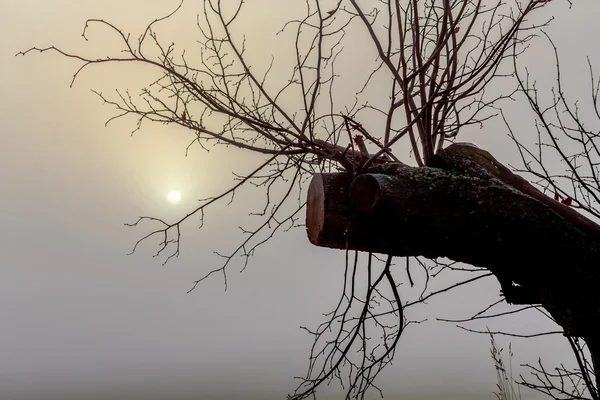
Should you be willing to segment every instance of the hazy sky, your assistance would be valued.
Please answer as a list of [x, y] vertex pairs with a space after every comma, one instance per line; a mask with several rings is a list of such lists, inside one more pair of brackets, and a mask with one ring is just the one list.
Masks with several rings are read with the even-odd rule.
[[[55, 399], [221, 399], [239, 398], [282, 399], [295, 388], [294, 376], [305, 375], [311, 340], [298, 326], [315, 327], [336, 303], [342, 281], [343, 253], [310, 246], [302, 228], [277, 236], [261, 249], [243, 274], [236, 273], [242, 265], [236, 264], [230, 272], [227, 293], [218, 277], [187, 295], [191, 282], [222, 262], [212, 251], [227, 251], [239, 242], [238, 219], [247, 214], [252, 201], [237, 202], [234, 208], [218, 207], [208, 213], [205, 228], [196, 230], [196, 219], [185, 226], [181, 256], [165, 266], [152, 256], [154, 247], [146, 244], [133, 256], [125, 255], [146, 230], [124, 227], [142, 214], [173, 218], [191, 208], [197, 199], [216, 194], [247, 161], [240, 152], [215, 150], [207, 153], [196, 150], [184, 157], [189, 137], [179, 130], [151, 124], [132, 137], [133, 121], [120, 121], [105, 128], [103, 123], [115, 113], [88, 90], [133, 86], [148, 75], [130, 68], [98, 67], [85, 73], [71, 90], [68, 85], [78, 64], [51, 54], [14, 58], [14, 54], [29, 47], [56, 44], [91, 54], [111, 46], [99, 31], [88, 44], [80, 37], [83, 24], [88, 17], [106, 18], [133, 32], [174, 6], [178, 1], [154, 0], [3, 0], [0, 48], [2, 66], [0, 176], [2, 184], [0, 250], [2, 255], [0, 289], [0, 398], [4, 400]], [[495, 372], [489, 354], [489, 337], [466, 333], [449, 324], [429, 322], [407, 330], [399, 345], [395, 364], [382, 374], [379, 384], [388, 398], [486, 399], [495, 388]], [[569, 13], [564, 6], [549, 32], [560, 46], [566, 70], [573, 74], [569, 89], [586, 96], [586, 54], [600, 67], [595, 30], [599, 6], [582, 0]], [[436, 299], [411, 318], [462, 317], [497, 298], [499, 289], [493, 278]], [[550, 365], [573, 360], [563, 337], [529, 340], [512, 340], [516, 363], [536, 361], [539, 355]], [[501, 161], [517, 163], [513, 147], [500, 122], [464, 137], [493, 152]], [[545, 319], [533, 313], [491, 323], [490, 327], [528, 333], [551, 327]], [[258, 38], [267, 22], [284, 18], [262, 2], [249, 10], [247, 34]], [[532, 71], [548, 70], [549, 47], [540, 44], [522, 59]], [[515, 122], [523, 124], [523, 132], [532, 130], [531, 114], [524, 102], [510, 109]], [[191, 29], [182, 27], [169, 33], [171, 41], [189, 41]], [[174, 207], [165, 200], [167, 192], [174, 189], [182, 192], [183, 201]], [[258, 47], [268, 51], [270, 35]], [[341, 391], [328, 390], [333, 399]], [[506, 346], [509, 340], [498, 338]]]

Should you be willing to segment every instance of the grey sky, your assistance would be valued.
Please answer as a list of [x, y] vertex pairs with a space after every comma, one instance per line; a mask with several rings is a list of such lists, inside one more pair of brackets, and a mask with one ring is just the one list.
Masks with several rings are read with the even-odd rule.
[[[260, 250], [244, 273], [238, 275], [239, 263], [229, 273], [229, 290], [225, 293], [219, 277], [186, 294], [192, 282], [221, 261], [212, 251], [229, 251], [238, 241], [237, 221], [248, 213], [253, 197], [235, 203], [235, 208], [218, 207], [208, 213], [205, 227], [198, 232], [193, 220], [185, 226], [181, 256], [165, 266], [152, 257], [154, 247], [145, 244], [134, 256], [125, 256], [145, 230], [124, 227], [141, 215], [176, 217], [193, 205], [196, 199], [213, 195], [229, 181], [231, 171], [239, 171], [246, 157], [235, 151], [194, 152], [184, 158], [188, 137], [175, 129], [149, 125], [131, 138], [132, 120], [123, 120], [104, 128], [104, 122], [114, 114], [88, 90], [135, 86], [147, 75], [134, 69], [103, 67], [88, 70], [71, 90], [67, 87], [78, 64], [51, 54], [14, 58], [14, 54], [31, 46], [59, 44], [66, 48], [96, 50], [80, 37], [85, 18], [106, 18], [134, 32], [178, 3], [170, 1], [3, 0], [0, 49], [2, 67], [0, 177], [3, 189], [0, 204], [0, 246], [1, 260], [0, 305], [0, 398], [8, 400], [51, 399], [225, 399], [234, 398], [281, 399], [296, 387], [292, 377], [305, 374], [311, 339], [298, 326], [316, 326], [334, 305], [342, 283], [343, 253], [310, 246], [302, 228], [278, 236]], [[402, 338], [394, 365], [384, 372], [379, 383], [388, 398], [486, 399], [495, 388], [495, 372], [489, 354], [489, 337], [466, 333], [448, 324], [430, 322], [408, 330]], [[557, 42], [567, 69], [574, 71], [570, 87], [575, 95], [587, 96], [585, 56], [589, 55], [600, 69], [596, 48], [598, 4], [582, 0], [568, 13], [563, 5], [550, 33]], [[498, 284], [491, 279], [432, 301], [412, 318], [463, 317], [498, 297]], [[539, 355], [550, 365], [573, 362], [565, 340], [555, 337], [530, 340], [512, 340], [516, 364], [536, 361]], [[462, 137], [487, 149], [504, 162], [517, 162], [504, 126], [498, 122]], [[540, 316], [530, 314], [494, 322], [489, 326], [526, 333], [551, 326]], [[541, 42], [521, 60], [541, 78], [552, 75], [549, 48]], [[281, 16], [257, 7], [247, 35], [261, 37], [256, 27]], [[522, 121], [524, 131], [532, 130], [531, 114], [523, 102], [511, 109], [515, 124]], [[184, 200], [175, 207], [166, 202], [166, 192], [180, 189]], [[184, 27], [171, 33], [173, 41], [191, 40]], [[92, 36], [105, 48], [111, 46], [100, 31]], [[497, 338], [505, 346], [509, 340]]]

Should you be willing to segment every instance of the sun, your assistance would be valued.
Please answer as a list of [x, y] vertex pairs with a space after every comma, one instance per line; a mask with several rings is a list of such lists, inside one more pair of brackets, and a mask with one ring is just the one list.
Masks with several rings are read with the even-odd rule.
[[170, 191], [167, 196], [167, 200], [172, 204], [174, 204], [178, 203], [181, 199], [181, 194], [177, 191]]

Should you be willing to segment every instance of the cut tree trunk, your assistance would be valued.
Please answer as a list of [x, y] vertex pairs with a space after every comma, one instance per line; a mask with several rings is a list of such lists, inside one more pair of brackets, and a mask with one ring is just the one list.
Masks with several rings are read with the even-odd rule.
[[[507, 301], [520, 304], [541, 304], [565, 330], [566, 335], [600, 339], [600, 227], [571, 208], [547, 196], [499, 163], [488, 153], [472, 145], [454, 144], [437, 154], [429, 167], [417, 168], [395, 163], [374, 166], [353, 178], [344, 173], [318, 174], [313, 177], [308, 193], [306, 226], [309, 240], [317, 246], [356, 250], [400, 256], [444, 257], [488, 269], [498, 278]], [[600, 359], [600, 354], [595, 354], [594, 359]]]

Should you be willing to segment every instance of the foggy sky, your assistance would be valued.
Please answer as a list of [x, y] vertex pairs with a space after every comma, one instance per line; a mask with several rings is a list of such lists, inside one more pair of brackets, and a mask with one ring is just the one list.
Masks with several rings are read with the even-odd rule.
[[[149, 243], [127, 257], [133, 245], [147, 230], [123, 226], [141, 215], [176, 217], [195, 205], [196, 200], [216, 194], [251, 159], [236, 151], [215, 149], [208, 153], [195, 149], [185, 158], [189, 135], [172, 128], [152, 124], [130, 137], [135, 122], [125, 120], [103, 127], [115, 111], [103, 105], [89, 90], [134, 86], [146, 78], [145, 72], [107, 66], [88, 69], [71, 90], [68, 85], [78, 64], [51, 54], [14, 57], [17, 52], [32, 46], [59, 44], [66, 48], [94, 51], [96, 44], [85, 43], [80, 34], [86, 17], [105, 18], [134, 31], [172, 8], [178, 1], [3, 0], [0, 49], [2, 64], [0, 178], [2, 183], [0, 248], [2, 279], [0, 283], [0, 400], [56, 399], [282, 399], [295, 388], [294, 376], [305, 375], [312, 338], [298, 326], [316, 327], [335, 304], [342, 286], [343, 253], [311, 246], [302, 228], [278, 235], [259, 251], [246, 271], [239, 275], [240, 263], [230, 270], [228, 292], [217, 277], [186, 295], [193, 281], [222, 262], [213, 251], [229, 251], [242, 237], [237, 229], [239, 219], [247, 214], [255, 198], [250, 194], [231, 208], [217, 207], [207, 214], [205, 227], [198, 231], [195, 219], [185, 225], [180, 257], [162, 266]], [[388, 399], [489, 399], [496, 383], [487, 336], [466, 333], [449, 324], [432, 322], [436, 317], [461, 318], [498, 298], [499, 286], [492, 278], [431, 301], [414, 319], [428, 318], [432, 321], [408, 329], [401, 339], [394, 364], [383, 372], [378, 383]], [[600, 9], [590, 1], [580, 1], [568, 13], [565, 6], [549, 31], [561, 50], [567, 71], [573, 71], [570, 88], [587, 96], [585, 55], [600, 65], [592, 16]], [[512, 339], [516, 365], [542, 358], [549, 365], [573, 362], [567, 342], [560, 336], [528, 340]], [[462, 138], [491, 151], [501, 162], [518, 164], [514, 147], [499, 120]], [[553, 328], [545, 318], [534, 313], [491, 322], [489, 327], [527, 333]], [[541, 44], [521, 59], [531, 70], [539, 71], [540, 83], [552, 84], [553, 72], [547, 68], [551, 49]], [[277, 16], [257, 7], [249, 17], [248, 36], [261, 37], [258, 28]], [[533, 129], [532, 115], [524, 101], [513, 106], [510, 116], [527, 131]], [[166, 193], [172, 189], [180, 190], [184, 200], [175, 207], [166, 202]], [[183, 29], [172, 33], [172, 41], [192, 40]], [[325, 389], [323, 398], [337, 398], [341, 391]], [[110, 48], [99, 31], [94, 42]], [[509, 339], [496, 338], [505, 347]]]

